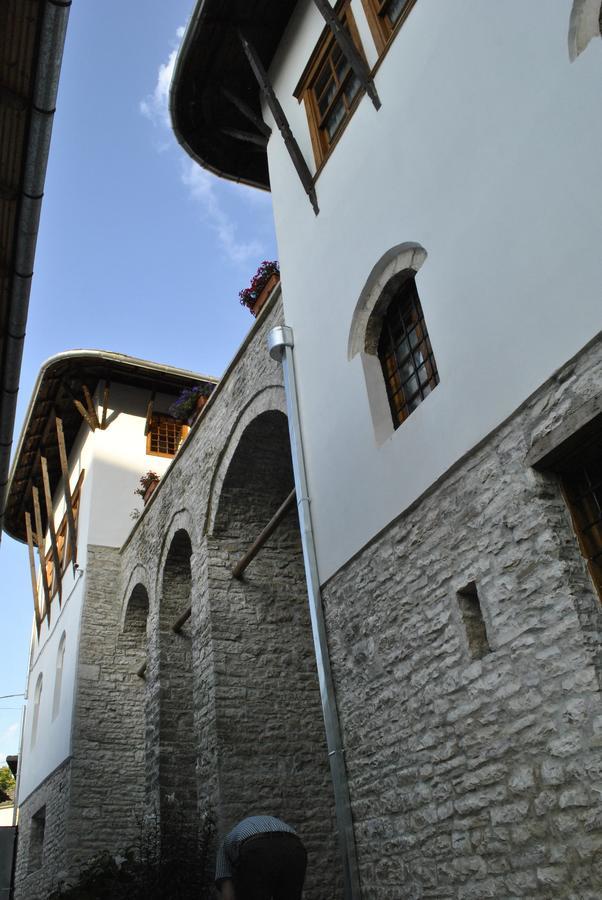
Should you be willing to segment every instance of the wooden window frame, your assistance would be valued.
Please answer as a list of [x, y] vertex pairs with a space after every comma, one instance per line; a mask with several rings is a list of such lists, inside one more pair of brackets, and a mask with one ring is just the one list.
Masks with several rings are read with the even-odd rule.
[[[587, 457], [588, 452], [593, 445], [592, 456], [598, 460], [600, 441], [599, 436], [591, 445], [587, 443], [572, 454], [557, 467], [562, 493], [570, 516], [581, 554], [584, 559], [599, 600], [602, 602], [602, 504], [600, 499], [602, 492], [602, 466], [598, 465], [598, 472], [592, 477], [595, 466]], [[584, 482], [588, 482], [588, 487], [584, 489]], [[578, 474], [581, 473], [580, 484]]]
[[[394, 428], [398, 428], [440, 383], [437, 366], [415, 280], [412, 276], [402, 282], [395, 290], [382, 316], [377, 352], [380, 361]], [[402, 322], [403, 330], [396, 341], [393, 336], [391, 320], [394, 315]], [[414, 379], [417, 388], [410, 394], [404, 389]], [[415, 316], [407, 325], [408, 312]], [[410, 373], [403, 375], [402, 366]], [[405, 343], [407, 347], [400, 356]], [[421, 375], [423, 369], [426, 380]]]
[[[346, 114], [330, 139], [324, 127], [325, 117], [321, 116], [314, 91], [314, 87], [325, 63], [337, 43], [331, 30], [327, 25], [323, 30], [293, 94], [305, 106], [313, 152], [317, 168], [314, 178], [318, 175], [326, 161], [329, 157], [353, 115], [365, 91], [361, 84], [348, 106], [345, 100]], [[335, 11], [341, 20], [346, 23], [352, 39], [358, 51], [365, 58], [363, 48], [351, 7], [351, 0], [339, 0], [335, 7]], [[344, 85], [349, 77], [354, 78], [353, 70], [350, 65], [344, 81], [340, 84], [332, 104], [344, 94]]]
[[[159, 414], [154, 414], [150, 417], [148, 430], [146, 437], [146, 454], [150, 456], [156, 456], [171, 459], [175, 457], [185, 438], [188, 432], [188, 426], [173, 417], [166, 414], [161, 413]], [[152, 445], [154, 434], [154, 428], [161, 425], [163, 423], [167, 423], [175, 427], [179, 427], [180, 431], [179, 437], [177, 440], [177, 445], [174, 452], [164, 452], [152, 449]]]
[[391, 23], [386, 14], [386, 10], [391, 0], [362, 0], [365, 13], [379, 57], [383, 55], [396, 34], [403, 25], [417, 0], [407, 0], [397, 22]]

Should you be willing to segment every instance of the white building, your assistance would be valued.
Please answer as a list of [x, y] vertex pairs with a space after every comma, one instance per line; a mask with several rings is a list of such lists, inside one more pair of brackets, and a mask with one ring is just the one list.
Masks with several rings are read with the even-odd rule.
[[[188, 431], [188, 426], [169, 415], [169, 408], [183, 390], [198, 385], [207, 393], [214, 387], [215, 379], [111, 352], [80, 350], [58, 354], [43, 365], [35, 385], [12, 469], [5, 528], [15, 539], [28, 542], [34, 599], [34, 618], [26, 695], [27, 701], [18, 773], [18, 805], [35, 808], [24, 832], [17, 869], [30, 897], [44, 876], [42, 851], [48, 809], [43, 787], [51, 775], [65, 769], [68, 791], [74, 736], [88, 712], [81, 699], [80, 679], [88, 664], [80, 642], [83, 605], [95, 605], [87, 574], [89, 547], [120, 548], [143, 504], [136, 492], [142, 476], [151, 471], [163, 477]], [[61, 810], [62, 828], [69, 830], [71, 810], [67, 802]]]
[[[339, 825], [354, 833], [355, 849], [342, 852], [348, 866], [347, 896], [389, 897], [598, 896], [601, 884], [592, 864], [585, 812], [563, 813], [576, 799], [591, 811], [599, 801], [592, 781], [600, 718], [602, 555], [600, 436], [602, 430], [600, 204], [599, 151], [602, 129], [597, 110], [602, 61], [600, 2], [384, 0], [197, 3], [176, 67], [170, 97], [177, 139], [200, 164], [221, 176], [272, 191], [287, 329], [271, 336], [271, 347], [296, 368], [296, 385], [288, 383], [289, 412], [297, 402], [318, 565], [348, 781], [339, 791]], [[555, 829], [572, 834], [564, 854], [556, 847]], [[584, 704], [576, 730], [567, 703]], [[550, 783], [559, 794], [542, 807]], [[566, 752], [562, 774], [549, 775]]]

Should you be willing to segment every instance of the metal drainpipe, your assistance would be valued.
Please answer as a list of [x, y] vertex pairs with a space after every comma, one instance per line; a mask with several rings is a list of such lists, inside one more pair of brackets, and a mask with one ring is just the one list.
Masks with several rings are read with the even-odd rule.
[[345, 900], [360, 900], [361, 894], [348, 784], [328, 648], [314, 538], [300, 424], [293, 350], [294, 343], [292, 329], [287, 326], [277, 326], [268, 334], [268, 348], [271, 357], [282, 364], [287, 407], [291, 450], [310, 614], [330, 766], [335, 798], [335, 808], [343, 868]]
[[47, 0], [44, 10], [31, 110], [28, 140], [17, 227], [13, 281], [9, 299], [8, 326], [5, 338], [5, 367], [0, 377], [0, 539], [2, 534], [4, 511], [20, 374], [38, 229], [63, 50], [71, 0]]

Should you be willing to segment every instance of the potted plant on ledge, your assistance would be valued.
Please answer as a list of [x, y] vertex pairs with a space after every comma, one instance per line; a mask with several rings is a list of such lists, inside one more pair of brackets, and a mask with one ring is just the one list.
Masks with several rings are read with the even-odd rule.
[[213, 385], [195, 385], [182, 391], [179, 396], [169, 408], [169, 414], [174, 418], [180, 421], [192, 425], [196, 419], [201, 410], [207, 402], [213, 389]]
[[280, 279], [280, 271], [278, 262], [264, 260], [260, 265], [249, 286], [240, 292], [239, 295], [241, 304], [245, 305], [251, 311], [252, 315], [256, 317], [278, 283]]
[[160, 476], [153, 471], [148, 470], [140, 479], [140, 486], [133, 493], [139, 495], [142, 497], [144, 505], [146, 505], [150, 499], [160, 481]]

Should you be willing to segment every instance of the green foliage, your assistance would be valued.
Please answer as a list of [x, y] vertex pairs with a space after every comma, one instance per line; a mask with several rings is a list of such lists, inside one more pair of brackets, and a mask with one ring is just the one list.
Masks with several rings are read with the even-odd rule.
[[7, 765], [0, 767], [0, 791], [2, 791], [8, 795], [12, 796], [16, 785], [15, 779], [11, 771]]
[[213, 873], [209, 865], [215, 830], [212, 815], [205, 816], [198, 834], [194, 833], [175, 813], [161, 831], [156, 821], [141, 824], [139, 845], [117, 854], [104, 852], [95, 857], [80, 874], [76, 884], [61, 883], [46, 900], [209, 900], [215, 896], [212, 889]]

